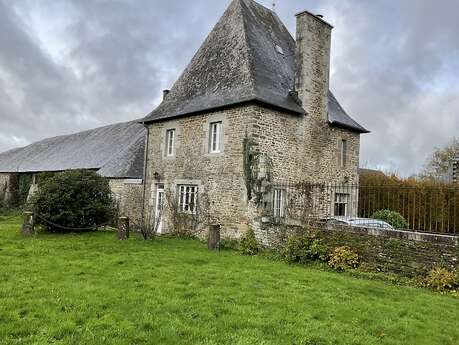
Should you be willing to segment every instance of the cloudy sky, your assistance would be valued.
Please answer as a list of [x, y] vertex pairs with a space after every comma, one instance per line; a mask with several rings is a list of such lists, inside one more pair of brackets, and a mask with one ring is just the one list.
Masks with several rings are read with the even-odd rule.
[[[170, 88], [227, 6], [230, 0], [111, 0], [0, 0], [0, 152], [47, 137], [75, 132], [111, 123], [141, 118], [158, 104], [162, 89]], [[361, 166], [385, 169], [408, 175], [419, 171], [429, 153], [436, 147], [444, 145], [459, 132], [459, 0], [277, 0], [277, 12], [294, 36], [295, 24], [294, 14], [304, 9], [321, 14], [336, 27], [333, 34], [331, 87], [348, 113], [373, 132], [362, 139]], [[271, 6], [273, 0], [259, 0], [265, 6]]]

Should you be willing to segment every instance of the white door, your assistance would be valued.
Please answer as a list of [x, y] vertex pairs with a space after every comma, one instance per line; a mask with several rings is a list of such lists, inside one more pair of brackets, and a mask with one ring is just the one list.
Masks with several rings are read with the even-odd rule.
[[158, 184], [157, 187], [156, 199], [155, 218], [155, 224], [154, 222], [155, 229], [158, 234], [162, 234], [163, 232], [163, 220], [164, 202], [165, 196], [164, 185], [162, 184]]

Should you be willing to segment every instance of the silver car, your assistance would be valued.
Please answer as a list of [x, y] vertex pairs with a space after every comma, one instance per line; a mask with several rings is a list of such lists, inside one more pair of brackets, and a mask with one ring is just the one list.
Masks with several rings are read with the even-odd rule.
[[378, 228], [378, 229], [395, 230], [391, 225], [384, 221], [375, 219], [365, 218], [341, 217], [331, 217], [324, 220], [327, 225], [345, 225], [355, 227]]

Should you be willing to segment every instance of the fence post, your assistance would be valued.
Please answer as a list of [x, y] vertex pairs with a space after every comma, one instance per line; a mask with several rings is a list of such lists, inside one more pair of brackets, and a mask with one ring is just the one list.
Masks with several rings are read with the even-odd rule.
[[129, 218], [127, 217], [119, 217], [118, 224], [118, 228], [117, 235], [119, 240], [127, 240], [129, 237], [129, 227], [130, 229], [129, 222]]
[[220, 232], [221, 226], [219, 225], [211, 225], [209, 226], [208, 243], [208, 249], [211, 250], [219, 250], [220, 248]]
[[33, 212], [24, 212], [23, 216], [22, 235], [27, 236], [32, 236], [34, 233], [34, 217]]

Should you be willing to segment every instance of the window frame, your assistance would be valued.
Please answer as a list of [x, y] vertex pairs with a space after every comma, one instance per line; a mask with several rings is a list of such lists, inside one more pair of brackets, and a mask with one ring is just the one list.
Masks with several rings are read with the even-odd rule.
[[[333, 209], [333, 215], [339, 217], [347, 217], [349, 213], [349, 207], [351, 199], [351, 195], [348, 193], [343, 193], [335, 192], [334, 194]], [[336, 212], [341, 208], [336, 208], [344, 205], [344, 214], [338, 214], [342, 212]], [[339, 198], [343, 196], [345, 197], [344, 201]]]
[[195, 184], [177, 184], [178, 207], [178, 211], [182, 213], [191, 214], [197, 214], [198, 195], [199, 191], [199, 186]]
[[[222, 136], [223, 130], [223, 121], [212, 121], [209, 125], [209, 135], [208, 152], [211, 154], [218, 154], [223, 152], [223, 145], [222, 141], [223, 135]], [[214, 147], [215, 144], [215, 149]]]
[[171, 128], [166, 130], [166, 140], [165, 151], [166, 157], [174, 157], [175, 155], [176, 134], [176, 130], [175, 128]]
[[348, 145], [348, 140], [346, 139], [340, 139], [340, 163], [339, 161], [340, 168], [345, 168], [347, 165]]
[[285, 218], [285, 203], [286, 190], [282, 188], [274, 188], [273, 191], [272, 195], [273, 201], [273, 217], [277, 219], [281, 219]]

